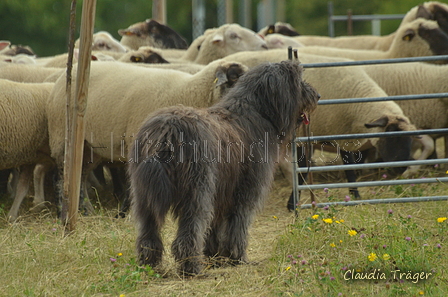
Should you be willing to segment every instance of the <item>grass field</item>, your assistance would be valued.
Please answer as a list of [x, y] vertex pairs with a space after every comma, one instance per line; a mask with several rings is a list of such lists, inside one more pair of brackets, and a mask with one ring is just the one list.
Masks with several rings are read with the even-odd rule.
[[[115, 219], [116, 208], [98, 205], [97, 215], [80, 217], [76, 232], [69, 236], [64, 236], [64, 229], [52, 211], [32, 215], [23, 210], [21, 219], [11, 225], [5, 219], [11, 201], [0, 199], [0, 296], [448, 296], [448, 259], [446, 253], [448, 243], [448, 201], [416, 203], [368, 205], [301, 210], [298, 218], [286, 210], [286, 201], [290, 193], [290, 187], [284, 178], [278, 174], [265, 209], [257, 217], [250, 230], [248, 255], [251, 262], [247, 265], [209, 269], [203, 277], [183, 279], [178, 275], [175, 262], [168, 251], [176, 228], [173, 221], [169, 221], [164, 229], [165, 255], [161, 267], [139, 267], [136, 263], [134, 249], [136, 234], [132, 218]], [[448, 194], [448, 185], [441, 183], [417, 185], [364, 188], [360, 191], [364, 199]], [[344, 200], [348, 189], [314, 191], [319, 202]], [[424, 170], [419, 177], [446, 176], [444, 171]], [[304, 193], [305, 200], [309, 193]]]

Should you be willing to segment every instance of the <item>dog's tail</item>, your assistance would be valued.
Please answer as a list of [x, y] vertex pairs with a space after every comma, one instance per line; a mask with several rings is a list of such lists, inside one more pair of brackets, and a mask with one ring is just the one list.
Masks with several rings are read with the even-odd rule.
[[171, 207], [175, 215], [185, 212], [185, 208], [198, 207], [204, 202], [202, 196], [210, 196], [214, 191], [216, 172], [216, 164], [204, 162], [203, 157], [210, 156], [212, 148], [208, 146], [216, 143], [215, 138], [211, 133], [206, 122], [192, 109], [185, 107], [177, 107], [162, 110], [147, 120], [142, 126], [130, 151], [130, 157], [133, 161], [129, 164], [128, 173], [131, 184], [131, 192], [134, 209], [142, 208], [162, 217]]

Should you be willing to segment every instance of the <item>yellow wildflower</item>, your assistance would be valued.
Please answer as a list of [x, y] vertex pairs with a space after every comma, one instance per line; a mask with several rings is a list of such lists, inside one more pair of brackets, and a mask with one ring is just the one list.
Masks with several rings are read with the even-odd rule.
[[278, 217], [274, 215], [273, 217], [274, 219], [278, 219]]
[[338, 242], [342, 243], [344, 241], [341, 240]]
[[317, 214], [316, 214], [311, 217], [311, 218], [315, 220], [318, 219], [319, 215]]
[[437, 219], [437, 222], [441, 223], [445, 221], [446, 219], [447, 221], [447, 217], [441, 217]]
[[334, 248], [335, 247], [336, 247], [335, 243], [331, 243], [330, 246]]
[[424, 295], [424, 291], [419, 291], [419, 295]]
[[336, 220], [335, 223], [340, 224], [340, 221]]
[[376, 260], [377, 256], [375, 253], [370, 253], [368, 257], [368, 260], [372, 262]]
[[323, 219], [324, 222], [329, 224], [333, 223], [333, 220], [330, 218], [326, 218], [328, 219]]
[[386, 261], [390, 259], [390, 255], [388, 254], [383, 254], [382, 258], [384, 258], [382, 259]]
[[285, 268], [285, 271], [287, 271], [291, 269], [291, 267], [289, 266]]
[[121, 257], [123, 254], [121, 252], [116, 255], [119, 257]]
[[358, 232], [356, 230], [350, 229], [352, 230], [348, 230], [348, 234], [351, 236], [353, 236], [357, 235]]
[[125, 297], [125, 294], [120, 294], [119, 297]]
[[342, 223], [346, 222], [342, 219], [338, 220]]

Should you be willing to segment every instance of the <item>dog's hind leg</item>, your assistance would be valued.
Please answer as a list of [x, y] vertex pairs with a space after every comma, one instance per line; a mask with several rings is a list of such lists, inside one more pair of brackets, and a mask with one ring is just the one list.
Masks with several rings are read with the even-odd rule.
[[178, 209], [175, 208], [174, 212], [178, 219], [178, 229], [176, 237], [172, 244], [172, 252], [176, 260], [180, 265], [180, 271], [184, 276], [191, 275], [196, 275], [202, 273], [204, 260], [203, 255], [206, 235], [213, 217], [213, 203], [215, 194], [214, 183], [211, 175], [204, 175], [209, 178], [202, 180], [203, 177], [196, 180], [192, 180], [187, 189], [184, 189], [183, 194], [185, 195], [181, 200], [181, 204]]
[[[150, 210], [144, 209], [135, 210], [137, 216], [140, 216], [139, 222], [140, 226], [136, 243], [137, 255], [139, 255], [139, 263], [142, 265], [149, 265], [152, 267], [154, 267], [161, 262], [162, 258], [163, 249], [163, 245], [162, 240], [160, 234], [160, 229], [163, 222], [160, 218], [161, 214], [155, 215]], [[145, 212], [144, 214], [138, 215], [137, 212]], [[161, 215], [164, 217], [164, 214]]]

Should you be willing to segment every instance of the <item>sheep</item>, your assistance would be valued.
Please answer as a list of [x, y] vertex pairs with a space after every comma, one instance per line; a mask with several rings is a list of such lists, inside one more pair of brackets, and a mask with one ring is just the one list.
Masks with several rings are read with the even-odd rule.
[[140, 64], [135, 64], [133, 65], [138, 65], [139, 67], [152, 68], [167, 69], [176, 70], [184, 72], [191, 74], [195, 74], [200, 71], [207, 66], [205, 65], [198, 64], [192, 63], [170, 63], [156, 64], [138, 63]]
[[267, 50], [266, 42], [256, 33], [249, 29], [242, 27], [237, 24], [225, 24], [207, 34], [202, 42], [199, 52], [194, 62], [200, 64], [207, 64], [213, 61], [221, 58], [233, 53], [241, 51], [254, 51]]
[[[392, 101], [372, 102], [359, 104], [319, 105], [312, 115], [311, 122], [311, 132], [315, 135], [325, 135], [396, 131], [416, 130], [414, 126], [396, 103]], [[316, 88], [321, 96], [321, 100], [330, 99], [362, 97], [383, 97], [388, 95], [378, 85], [362, 68], [352, 67], [337, 67], [335, 68], [315, 68], [307, 69], [304, 73], [304, 79]], [[339, 141], [331, 142], [339, 151], [356, 152], [375, 146], [383, 155], [383, 159], [388, 161], [409, 159], [411, 150], [410, 145], [411, 137], [390, 137], [382, 139], [360, 139], [353, 142]], [[286, 51], [282, 50], [270, 50], [266, 52], [243, 52], [230, 55], [224, 58], [242, 63], [250, 68], [264, 61], [277, 62], [285, 59]], [[298, 57], [303, 64], [310, 63], [331, 62], [340, 61], [341, 59], [308, 54], [302, 54]], [[280, 163], [281, 168], [291, 176], [292, 165], [285, 161]], [[288, 206], [289, 210], [294, 208], [290, 200]], [[404, 168], [397, 168], [395, 172], [402, 172]], [[357, 192], [351, 190], [357, 197]], [[328, 149], [329, 145], [322, 148]], [[333, 125], [327, 123], [338, 123]], [[393, 149], [389, 148], [392, 144]]]
[[20, 168], [20, 172], [18, 184], [13, 204], [8, 214], [8, 218], [11, 222], [17, 219], [20, 205], [28, 190], [36, 163], [41, 165], [36, 168], [34, 183], [35, 188], [34, 205], [41, 208], [44, 201], [43, 188], [43, 178], [45, 174], [54, 164], [51, 158], [48, 143], [48, 138], [47, 121], [45, 113], [45, 106], [49, 95], [53, 87], [54, 83], [40, 83], [36, 84], [28, 83], [20, 83], [2, 79], [0, 81], [0, 100], [2, 108], [0, 110], [0, 170], [14, 168]]
[[9, 42], [10, 41], [6, 41], [3, 45], [4, 48], [1, 50], [0, 54], [10, 56], [15, 56], [21, 54], [32, 56], [35, 56], [35, 54], [33, 50], [28, 46], [16, 45], [8, 45], [8, 47], [5, 47], [4, 46], [4, 44]]
[[159, 48], [168, 48], [187, 49], [188, 45], [185, 39], [170, 27], [162, 24], [152, 19], [147, 19], [146, 21], [137, 23], [130, 26], [126, 29], [121, 29], [117, 31], [122, 37], [120, 41], [121, 44], [131, 49], [135, 50], [142, 46], [153, 46]]
[[177, 59], [183, 62], [194, 62], [198, 55], [203, 41], [204, 41], [206, 36], [216, 31], [219, 28], [210, 28], [205, 30], [204, 34], [199, 36], [193, 40], [188, 49], [164, 49], [156, 48], [148, 46], [147, 48], [151, 48], [155, 49], [165, 58], [169, 60], [173, 59]]
[[277, 22], [273, 25], [270, 25], [265, 27], [260, 30], [259, 30], [258, 34], [259, 34], [266, 37], [267, 36], [271, 34], [277, 33], [286, 36], [298, 36], [300, 35], [293, 26], [288, 23], [281, 22]]
[[[307, 46], [325, 46], [341, 48], [378, 50], [387, 51], [390, 47], [395, 37], [396, 32], [383, 36], [368, 35], [331, 37], [325, 36], [302, 35], [293, 38]], [[448, 5], [435, 1], [431, 1], [414, 7], [405, 15], [399, 26], [399, 28], [419, 18], [435, 20], [443, 31], [448, 33], [447, 15], [448, 13]]]
[[122, 56], [122, 57], [117, 60], [121, 62], [140, 63], [152, 64], [157, 63], [161, 64], [166, 63], [170, 63], [162, 57], [159, 51], [153, 49], [152, 47], [143, 46], [138, 49], [139, 50], [134, 50], [130, 51]]
[[12, 56], [4, 55], [0, 55], [0, 61], [3, 62], [17, 64], [36, 64], [36, 56], [32, 56], [25, 54], [19, 54]]
[[202, 36], [196, 38], [182, 56], [177, 58], [170, 58], [170, 50], [167, 56], [164, 55], [165, 50], [160, 51], [161, 55], [171, 63], [189, 63], [193, 62], [197, 64], [201, 64], [205, 65], [213, 61], [221, 58], [233, 53], [241, 51], [250, 51], [267, 50], [267, 44], [260, 36], [253, 31], [236, 24], [226, 24], [216, 28], [207, 29]]
[[[51, 57], [41, 58], [37, 60], [37, 65], [45, 67], [62, 68], [66, 68], [68, 59], [68, 53], [64, 53]], [[105, 52], [103, 51], [94, 51], [91, 55], [92, 61], [115, 61], [123, 56], [123, 53], [118, 53], [110, 51]], [[73, 63], [76, 63], [78, 61], [79, 49], [74, 49]]]
[[[417, 62], [415, 63], [403, 63], [392, 65], [375, 65], [363, 66], [365, 72], [389, 95], [400, 95], [448, 92], [447, 75], [448, 77], [448, 66]], [[427, 129], [448, 128], [448, 101], [446, 97], [441, 99], [407, 100], [397, 102], [404, 112], [419, 129]], [[418, 139], [423, 145], [422, 154], [416, 159], [425, 159], [433, 153], [434, 149], [434, 141], [427, 135], [422, 135], [422, 139]], [[407, 174], [412, 174], [420, 167], [412, 167]], [[445, 144], [445, 157], [448, 156], [448, 148]]]
[[269, 49], [288, 48], [290, 45], [292, 48], [296, 48], [304, 46], [304, 45], [292, 38], [281, 34], [276, 33], [272, 33], [264, 37], [265, 40], [268, 48]]
[[298, 48], [299, 54], [304, 53], [336, 57], [341, 57], [356, 60], [370, 60], [420, 56], [443, 55], [448, 54], [448, 35], [441, 30], [435, 21], [423, 19], [419, 18], [399, 28], [391, 45], [388, 51], [366, 50], [344, 49], [314, 46], [307, 46]]
[[[110, 51], [122, 53], [125, 53], [129, 50], [124, 46], [109, 33], [110, 32], [104, 31], [100, 31], [92, 35], [92, 50], [95, 51]], [[75, 48], [79, 48], [79, 46], [80, 40], [78, 39], [75, 43]]]
[[43, 82], [55, 82], [58, 77], [64, 72], [64, 68], [41, 67], [33, 65], [16, 64], [7, 63], [3, 64], [0, 64], [0, 79], [7, 79], [18, 82], [36, 83]]
[[[128, 147], [132, 143], [134, 135], [148, 114], [158, 108], [181, 103], [192, 106], [208, 106], [219, 100], [222, 95], [247, 69], [244, 65], [238, 63], [222, 61], [216, 61], [206, 66], [203, 70], [194, 75], [179, 71], [163, 69], [149, 69], [126, 63], [116, 63], [110, 62], [92, 63], [90, 73], [89, 94], [85, 116], [86, 140], [86, 156], [95, 156], [95, 160], [83, 167], [83, 181], [90, 171], [101, 160], [117, 163], [126, 162]], [[56, 82], [46, 109], [48, 119], [51, 154], [55, 159], [60, 171], [63, 163], [65, 130], [64, 126], [65, 94], [65, 80], [61, 78]]]

